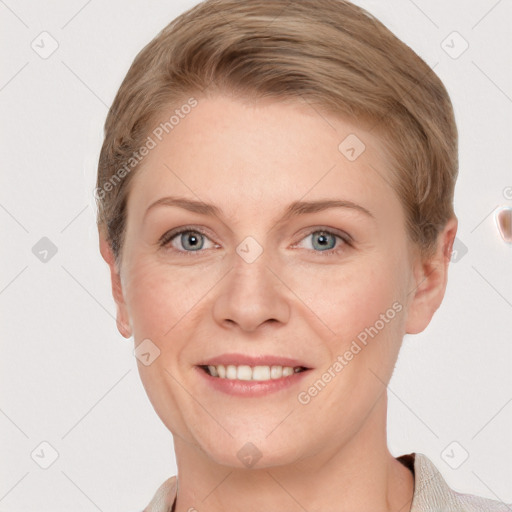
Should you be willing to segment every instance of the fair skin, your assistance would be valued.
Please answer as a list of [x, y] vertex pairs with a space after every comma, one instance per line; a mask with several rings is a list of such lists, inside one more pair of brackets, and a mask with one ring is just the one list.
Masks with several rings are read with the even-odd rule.
[[[406, 239], [404, 212], [386, 177], [387, 169], [379, 137], [336, 117], [323, 115], [306, 104], [275, 101], [251, 102], [220, 96], [203, 99], [144, 160], [133, 181], [127, 205], [127, 228], [120, 269], [115, 265], [110, 248], [100, 232], [101, 253], [110, 266], [119, 330], [126, 337], [133, 335], [136, 345], [148, 338], [160, 349], [160, 355], [149, 367], [138, 362], [141, 379], [156, 412], [173, 435], [179, 481], [176, 512], [209, 510], [348, 512], [364, 510], [405, 512], [410, 509], [414, 486], [413, 474], [390, 454], [386, 440], [387, 384], [391, 377], [404, 334], [424, 331], [441, 302], [445, 291], [450, 249], [458, 227], [456, 217], [450, 220], [438, 239], [438, 251], [430, 261], [422, 261]], [[198, 362], [228, 352], [252, 355], [267, 354], [291, 357], [308, 363], [309, 369], [298, 385], [261, 397], [231, 396], [210, 387], [198, 373]], [[365, 329], [373, 325], [395, 302], [403, 306], [319, 393], [306, 404], [298, 402], [298, 393], [311, 387]], [[294, 201], [313, 201], [326, 199], [346, 199], [369, 210], [373, 216], [351, 208], [332, 208], [283, 219], [286, 208]], [[160, 205], [147, 210], [154, 201], [169, 195], [217, 205], [218, 215], [195, 213], [176, 206]], [[349, 161], [337, 148], [349, 134], [356, 134], [367, 148], [355, 161]], [[256, 239], [264, 252], [249, 264], [235, 249], [248, 235]], [[262, 455], [252, 467], [245, 466], [236, 453], [250, 441]], [[205, 230], [205, 235], [196, 232], [176, 236], [163, 247], [157, 241], [171, 229], [191, 225]], [[328, 256], [313, 233], [329, 229], [328, 248], [338, 251]], [[203, 244], [198, 252], [186, 244], [195, 236]], [[352, 237], [351, 245], [335, 235]]]

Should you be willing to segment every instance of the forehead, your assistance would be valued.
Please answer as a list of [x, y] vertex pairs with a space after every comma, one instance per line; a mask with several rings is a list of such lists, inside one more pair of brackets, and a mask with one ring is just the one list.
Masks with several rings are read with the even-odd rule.
[[[390, 184], [382, 143], [378, 137], [342, 119], [322, 113], [305, 102], [245, 101], [220, 96], [199, 100], [196, 107], [160, 135], [161, 140], [152, 133], [155, 146], [143, 160], [132, 181], [129, 202], [134, 203], [129, 208], [139, 215], [155, 200], [166, 195], [179, 195], [214, 203], [234, 214], [243, 206], [257, 209], [263, 206], [271, 209], [304, 198], [309, 200], [339, 197], [368, 205], [368, 209], [391, 208], [390, 200], [399, 203]], [[171, 117], [174, 111], [162, 112], [162, 123]]]

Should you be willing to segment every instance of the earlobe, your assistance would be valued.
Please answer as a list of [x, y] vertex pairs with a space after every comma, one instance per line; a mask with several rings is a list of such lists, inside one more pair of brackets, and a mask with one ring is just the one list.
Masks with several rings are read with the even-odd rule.
[[128, 338], [132, 336], [132, 330], [123, 293], [120, 273], [111, 247], [103, 230], [99, 227], [99, 246], [101, 255], [108, 265], [110, 270], [111, 284], [112, 295], [116, 304], [116, 324], [119, 331], [123, 337]]
[[457, 217], [452, 217], [438, 236], [436, 254], [426, 262], [418, 260], [415, 264], [413, 289], [409, 291], [412, 296], [408, 310], [406, 329], [406, 334], [416, 334], [422, 332], [429, 324], [435, 312], [439, 307], [444, 297], [447, 283], [449, 265], [454, 241], [457, 230], [458, 221]]

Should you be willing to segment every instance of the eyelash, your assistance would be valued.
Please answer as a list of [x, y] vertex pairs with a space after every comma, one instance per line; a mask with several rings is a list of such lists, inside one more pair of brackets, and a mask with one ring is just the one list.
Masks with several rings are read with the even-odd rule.
[[[310, 250], [322, 256], [335, 256], [344, 250], [346, 250], [345, 246], [352, 247], [351, 238], [349, 235], [342, 235], [330, 230], [330, 228], [319, 227], [308, 232], [299, 242], [308, 236], [320, 232], [334, 236], [342, 241], [341, 247], [335, 247], [335, 248], [323, 251]], [[209, 238], [208, 234], [200, 228], [192, 226], [186, 226], [165, 233], [159, 240], [159, 245], [164, 248], [175, 238], [179, 235], [189, 232], [198, 233], [208, 238]], [[190, 256], [194, 257], [194, 253], [201, 253], [205, 250], [189, 251], [183, 251], [170, 246], [168, 249], [181, 254], [186, 254], [187, 257]]]

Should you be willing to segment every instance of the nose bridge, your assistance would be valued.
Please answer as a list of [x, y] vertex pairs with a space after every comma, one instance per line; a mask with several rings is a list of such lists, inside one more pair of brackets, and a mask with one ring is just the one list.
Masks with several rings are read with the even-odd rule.
[[244, 330], [252, 331], [268, 320], [286, 322], [289, 315], [289, 309], [286, 297], [283, 291], [283, 286], [268, 267], [271, 258], [257, 241], [251, 237], [247, 237], [237, 246], [236, 251], [233, 255], [233, 268], [227, 275], [214, 306], [214, 316], [216, 321], [223, 324], [236, 324]]

